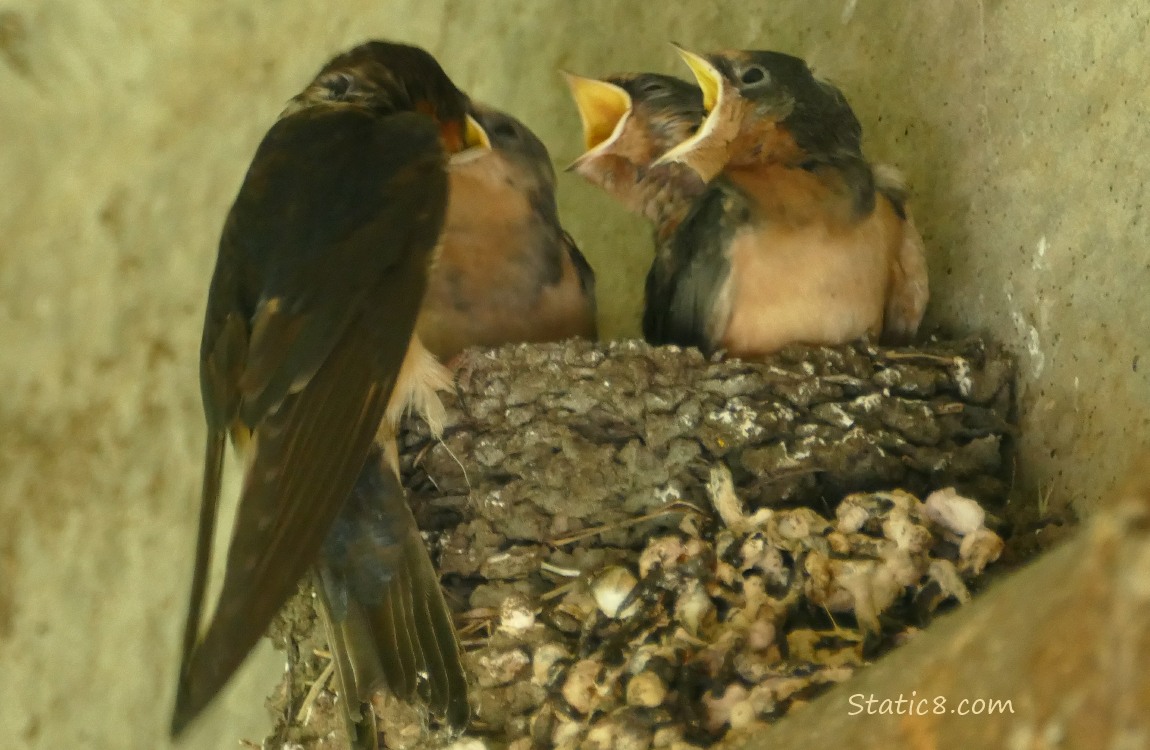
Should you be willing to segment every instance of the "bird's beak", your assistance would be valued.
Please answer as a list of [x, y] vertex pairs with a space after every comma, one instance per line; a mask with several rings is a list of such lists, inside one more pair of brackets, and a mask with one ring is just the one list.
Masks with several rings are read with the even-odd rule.
[[464, 126], [464, 148], [476, 148], [484, 150], [492, 150], [492, 145], [490, 139], [486, 131], [474, 117], [469, 114], [466, 116]]
[[493, 147], [487, 132], [473, 116], [468, 113], [462, 123], [461, 146], [459, 150], [449, 154], [448, 164], [450, 168], [458, 168], [492, 152]]
[[690, 68], [703, 94], [703, 105], [707, 114], [711, 113], [719, 103], [723, 87], [723, 79], [721, 73], [703, 56], [685, 49], [677, 44], [672, 43], [678, 53]]
[[620, 87], [604, 81], [580, 76], [564, 71], [564, 75], [580, 114], [583, 130], [585, 149], [589, 151], [614, 140], [621, 129], [621, 125], [631, 110], [632, 104], [630, 96]]
[[445, 150], [452, 161], [465, 155], [469, 158], [491, 150], [491, 142], [486, 132], [474, 117], [468, 114], [462, 121], [454, 120], [440, 124], [441, 141]]
[[723, 101], [724, 80], [719, 70], [703, 56], [685, 49], [677, 44], [672, 43], [678, 53], [688, 65], [695, 77], [703, 95], [703, 104], [706, 114], [696, 133], [669, 150], [653, 163], [652, 168], [676, 162], [684, 162], [696, 168], [687, 155], [709, 137], [716, 127], [717, 111]]

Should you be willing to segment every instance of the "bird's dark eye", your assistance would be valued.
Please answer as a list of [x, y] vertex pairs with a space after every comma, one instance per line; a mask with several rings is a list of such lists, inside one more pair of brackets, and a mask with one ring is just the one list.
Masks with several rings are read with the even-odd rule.
[[354, 77], [346, 73], [335, 73], [328, 77], [324, 82], [324, 86], [328, 90], [330, 98], [339, 99], [344, 97], [352, 90], [354, 83]]
[[644, 94], [649, 94], [658, 93], [662, 88], [662, 84], [657, 81], [652, 81], [644, 84], [640, 87], [640, 92]]
[[492, 128], [491, 135], [503, 139], [508, 139], [516, 137], [518, 135], [516, 129], [509, 123], [504, 122], [496, 125]]
[[767, 77], [767, 73], [761, 66], [753, 65], [744, 71], [740, 79], [743, 84], [750, 85], [758, 84], [764, 81]]

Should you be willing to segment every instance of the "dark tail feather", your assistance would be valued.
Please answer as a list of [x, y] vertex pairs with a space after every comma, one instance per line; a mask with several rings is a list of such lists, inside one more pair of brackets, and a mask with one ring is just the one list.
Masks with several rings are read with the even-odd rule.
[[[357, 618], [356, 624], [348, 621], [346, 601], [331, 601], [328, 592], [347, 593], [326, 578], [322, 566], [315, 578], [319, 605], [318, 609], [324, 622], [339, 692], [344, 710], [346, 729], [351, 750], [378, 750], [378, 729], [370, 702], [357, 699], [357, 676], [351, 653], [351, 644], [371, 642], [366, 634], [344, 635], [358, 624], [362, 624], [362, 618]], [[359, 674], [360, 680], [368, 680], [368, 676]], [[360, 663], [364, 659], [355, 659]]]
[[[203, 605], [210, 571], [212, 552], [221, 486], [224, 456], [227, 438], [226, 431], [209, 429], [206, 442], [200, 516], [199, 520], [193, 577], [189, 598], [189, 606], [182, 645], [180, 676], [178, 683], [177, 706], [186, 702], [185, 691], [188, 683], [184, 678], [189, 669], [193, 651], [197, 642], [201, 625]], [[173, 719], [171, 730], [174, 736], [186, 725], [186, 719], [177, 712]]]
[[349, 717], [353, 724], [370, 718], [371, 693], [385, 686], [402, 699], [410, 701], [419, 696], [453, 728], [463, 728], [470, 716], [467, 688], [452, 620], [435, 571], [399, 481], [384, 464], [378, 447], [368, 458], [350, 499], [327, 537], [318, 565], [322, 602], [327, 610], [329, 640], [347, 707], [365, 710], [365, 717]]

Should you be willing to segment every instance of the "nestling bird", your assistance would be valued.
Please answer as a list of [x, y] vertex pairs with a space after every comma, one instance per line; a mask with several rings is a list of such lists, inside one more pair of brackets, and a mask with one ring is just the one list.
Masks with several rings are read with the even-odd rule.
[[556, 177], [547, 148], [525, 124], [504, 113], [473, 102], [472, 113], [490, 139], [492, 148], [471, 159], [458, 159], [449, 166], [449, 208], [438, 254], [430, 273], [428, 289], [417, 324], [419, 339], [444, 363], [454, 358], [465, 348], [472, 346], [492, 347], [508, 343], [557, 341], [573, 337], [596, 338], [595, 274], [572, 239], [561, 227], [555, 195]]
[[[437, 389], [449, 382], [446, 373], [413, 333], [425, 289], [428, 269], [448, 208], [447, 159], [488, 142], [480, 127], [467, 115], [468, 101], [427, 51], [375, 40], [333, 58], [292, 102], [261, 142], [224, 226], [209, 293], [201, 350], [201, 387], [207, 430], [203, 492], [196, 558], [172, 730], [176, 735], [204, 708], [236, 671], [309, 567], [319, 571], [345, 706], [353, 721], [382, 682], [407, 699], [418, 689], [453, 727], [465, 724], [469, 714], [466, 686], [449, 611], [399, 484], [394, 429], [408, 407], [436, 417]], [[201, 622], [227, 435], [245, 455], [245, 473], [220, 596], [205, 630]], [[364, 546], [365, 532], [345, 533], [361, 517], [372, 517], [376, 545]], [[371, 747], [378, 737], [360, 735], [355, 744]], [[354, 578], [350, 569], [371, 573]]]
[[723, 52], [704, 56], [680, 49], [700, 85], [706, 117], [696, 133], [664, 154], [655, 165], [682, 162], [709, 184], [671, 238], [661, 247], [648, 278], [643, 330], [651, 343], [677, 343], [749, 357], [772, 352], [790, 343], [837, 344], [868, 335], [898, 342], [916, 333], [929, 296], [923, 245], [905, 203], [905, 189], [887, 172], [876, 172], [861, 154], [861, 126], [840, 90], [816, 78], [802, 59], [775, 52]]
[[618, 200], [630, 211], [645, 217], [654, 225], [657, 238], [668, 236], [685, 216], [693, 201], [705, 188], [705, 182], [691, 169], [680, 163], [668, 162], [654, 166], [659, 157], [694, 134], [705, 116], [702, 94], [698, 87], [675, 77], [653, 73], [615, 74], [598, 80], [567, 73], [566, 80], [580, 113], [586, 151], [568, 167]]
[[[674, 276], [678, 258], [671, 243], [681, 222], [686, 218], [695, 201], [708, 186], [688, 165], [673, 161], [659, 161], [662, 154], [691, 137], [705, 118], [701, 89], [675, 77], [652, 73], [616, 74], [599, 80], [566, 73], [567, 82], [579, 110], [586, 151], [568, 167], [602, 189], [631, 211], [647, 218], [652, 223], [655, 258], [646, 281], [645, 299], [661, 299], [663, 279]], [[654, 308], [649, 305], [645, 307], [644, 332]]]

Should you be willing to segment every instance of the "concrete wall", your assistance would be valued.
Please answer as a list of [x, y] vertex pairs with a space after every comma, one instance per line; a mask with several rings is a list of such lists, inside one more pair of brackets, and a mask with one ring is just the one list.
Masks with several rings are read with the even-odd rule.
[[[589, 74], [647, 68], [687, 74], [665, 41], [696, 47], [773, 47], [806, 56], [848, 93], [865, 125], [869, 154], [904, 167], [916, 192], [915, 209], [930, 252], [935, 295], [929, 319], [954, 331], [987, 330], [1009, 343], [1022, 357], [1020, 497], [1089, 509], [1150, 431], [1150, 263], [1143, 175], [1150, 173], [1150, 121], [1143, 115], [1150, 5], [1088, 3], [1039, 6], [1022, 0], [862, 2], [855, 0], [650, 2], [378, 0], [247, 2], [219, 0], [8, 0], [0, 3], [0, 496], [0, 743], [5, 747], [163, 748], [191, 550], [202, 435], [195, 375], [201, 308], [221, 222], [257, 141], [283, 104], [330, 54], [363, 38], [384, 36], [421, 43], [439, 55], [458, 82], [478, 97], [517, 113], [539, 132], [562, 165], [579, 150], [578, 122], [556, 68]], [[563, 216], [598, 271], [605, 333], [634, 335], [649, 247], [643, 226], [569, 176], [562, 183]], [[187, 747], [220, 748], [263, 734], [262, 699], [282, 661], [267, 656], [245, 672], [236, 689], [191, 735]]]

